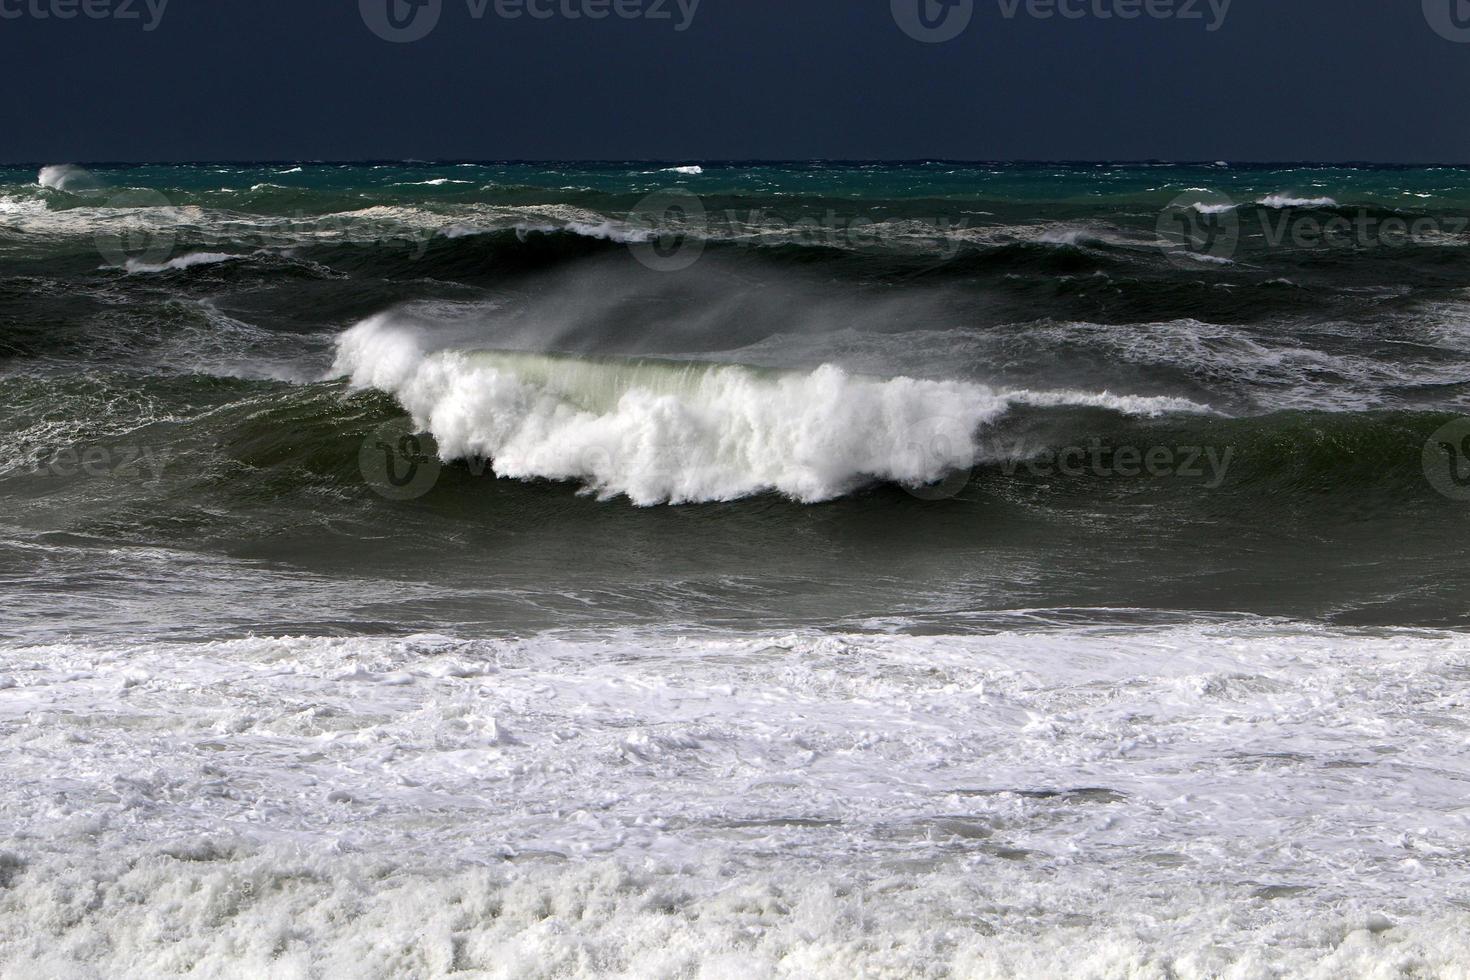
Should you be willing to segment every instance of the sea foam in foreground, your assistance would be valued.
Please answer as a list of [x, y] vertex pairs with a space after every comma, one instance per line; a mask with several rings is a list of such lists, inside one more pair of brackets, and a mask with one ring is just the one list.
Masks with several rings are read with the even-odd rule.
[[1465, 827], [1463, 726], [1453, 720], [1469, 691], [1464, 637], [1442, 633], [1356, 635], [1268, 622], [1146, 630], [1041, 630], [983, 637], [781, 636], [675, 641], [635, 635], [470, 643], [434, 635], [391, 640], [246, 640], [170, 647], [69, 645], [9, 649], [2, 757], [11, 840], [0, 898], [0, 942], [16, 975], [128, 974], [607, 976], [1233, 976], [1458, 975], [1470, 915], [1456, 907]]

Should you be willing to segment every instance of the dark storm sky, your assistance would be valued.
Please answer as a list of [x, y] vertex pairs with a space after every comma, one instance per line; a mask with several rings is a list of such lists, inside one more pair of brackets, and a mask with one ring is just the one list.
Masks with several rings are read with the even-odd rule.
[[[999, 0], [976, 0], [971, 25], [954, 41], [921, 44], [900, 30], [889, 0], [702, 0], [687, 31], [676, 0], [667, 0], [672, 19], [502, 19], [491, 9], [475, 20], [466, 0], [444, 0], [436, 28], [422, 41], [390, 44], [371, 32], [357, 0], [169, 0], [154, 30], [146, 0], [0, 0], [0, 56], [7, 78], [0, 100], [0, 158], [12, 162], [77, 162], [118, 160], [447, 158], [524, 159], [640, 158], [685, 161], [764, 158], [1146, 159], [1470, 161], [1470, 45], [1440, 36], [1420, 0], [1234, 0], [1222, 27], [1210, 33], [1210, 0], [1200, 0], [1201, 19], [1035, 19], [1022, 10], [1008, 20]], [[35, 6], [125, 3], [138, 19], [35, 17]], [[1087, 6], [1119, 0], [1066, 0]]]

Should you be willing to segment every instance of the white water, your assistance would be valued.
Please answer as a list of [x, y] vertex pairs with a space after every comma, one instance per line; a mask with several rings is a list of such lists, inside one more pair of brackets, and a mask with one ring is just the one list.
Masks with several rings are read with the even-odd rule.
[[1119, 396], [1103, 392], [996, 390], [968, 382], [861, 378], [830, 365], [808, 372], [759, 372], [742, 366], [597, 360], [485, 351], [428, 351], [424, 335], [386, 313], [360, 323], [340, 337], [334, 373], [395, 396], [419, 426], [433, 433], [443, 458], [487, 458], [502, 478], [577, 481], [603, 497], [625, 495], [638, 505], [732, 500], [773, 490], [806, 503], [834, 499], [877, 480], [924, 486], [976, 462], [980, 431], [1018, 405], [1099, 407], [1135, 415], [1205, 411], [1205, 407], [1180, 398]]
[[1264, 206], [1276, 209], [1299, 208], [1327, 208], [1339, 206], [1337, 201], [1330, 197], [1305, 198], [1284, 194], [1272, 194], [1261, 199], [1257, 203]]
[[159, 263], [150, 263], [134, 258], [126, 260], [125, 267], [128, 272], [135, 274], [158, 273], [168, 271], [179, 271], [201, 265], [207, 265], [236, 260], [243, 257], [237, 254], [221, 253], [191, 253]]
[[47, 165], [39, 171], [37, 182], [43, 188], [66, 191], [88, 190], [97, 188], [99, 183], [94, 175], [84, 168], [73, 165]]
[[1035, 630], [986, 636], [790, 635], [673, 638], [630, 634], [509, 640], [260, 638], [216, 643], [7, 646], [0, 692], [0, 961], [11, 976], [468, 976], [789, 977], [919, 976], [1241, 977], [1465, 976], [1468, 914], [1459, 903], [1470, 866], [1470, 744], [1462, 708], [1470, 694], [1470, 638], [1398, 631], [1357, 633], [1248, 621], [1169, 628]]

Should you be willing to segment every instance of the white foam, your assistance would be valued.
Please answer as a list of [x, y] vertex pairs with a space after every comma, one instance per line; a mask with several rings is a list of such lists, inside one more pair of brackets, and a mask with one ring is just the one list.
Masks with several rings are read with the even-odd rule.
[[442, 228], [437, 232], [445, 238], [454, 239], [514, 230], [520, 240], [527, 241], [532, 234], [545, 234], [566, 233], [624, 244], [646, 242], [654, 237], [654, 232], [611, 221], [593, 223], [578, 221], [569, 221], [564, 224], [548, 221], [535, 222], [519, 221], [508, 227], [498, 222], [492, 221], [485, 225], [455, 223]]
[[1100, 240], [1096, 234], [1086, 229], [1066, 228], [1060, 228], [1043, 232], [1036, 240], [1041, 243], [1052, 244], [1077, 245]]
[[684, 174], [685, 175], [703, 175], [704, 169], [700, 166], [694, 164], [689, 166], [680, 166], [665, 169], [659, 172]]
[[1139, 417], [1158, 417], [1169, 413], [1192, 414], [1216, 414], [1209, 406], [1181, 397], [1163, 396], [1116, 395], [1109, 392], [1088, 392], [1076, 390], [1041, 391], [1016, 390], [1004, 392], [1004, 397], [1013, 404], [1052, 408], [1067, 407], [1091, 407]]
[[622, 223], [609, 221], [590, 223], [573, 221], [565, 225], [561, 230], [570, 231], [578, 235], [626, 244], [648, 242], [657, 235], [653, 230], [632, 227]]
[[40, 170], [37, 183], [44, 188], [66, 191], [73, 191], [95, 189], [100, 185], [94, 174], [84, 168], [73, 165], [48, 165]]
[[44, 216], [48, 211], [43, 201], [35, 200], [22, 200], [9, 195], [2, 195], [0, 199], [0, 215], [12, 219], [27, 217]]
[[394, 395], [419, 425], [433, 433], [444, 458], [487, 458], [502, 478], [578, 481], [602, 497], [625, 495], [638, 505], [732, 500], [773, 490], [803, 502], [829, 501], [876, 480], [926, 485], [974, 464], [978, 432], [1017, 405], [1085, 405], [1138, 414], [1208, 410], [1184, 399], [1115, 396], [1108, 393], [999, 391], [967, 382], [863, 378], [829, 365], [804, 373], [759, 371], [742, 366], [577, 359], [530, 354], [428, 350], [419, 332], [389, 314], [359, 323], [340, 338], [334, 371], [359, 387], [372, 387]]
[[242, 256], [226, 253], [192, 253], [160, 263], [148, 263], [136, 258], [128, 259], [125, 266], [128, 273], [139, 274], [156, 273], [182, 270], [201, 265], [214, 264], [235, 260]]
[[[1064, 222], [1029, 224], [978, 225], [970, 228], [967, 222], [948, 224], [934, 224], [919, 222], [907, 229], [912, 239], [925, 240], [947, 251], [962, 243], [989, 245], [1004, 245], [1016, 243], [1031, 243], [1057, 245], [1099, 244], [1121, 246], [1151, 246], [1152, 240], [1136, 237], [1117, 227], [1103, 224], [1080, 225]], [[884, 221], [864, 230], [872, 232], [883, 231], [900, 223]], [[884, 234], [880, 240], [891, 244], [891, 236]]]
[[1260, 199], [1257, 203], [1263, 206], [1277, 209], [1300, 208], [1329, 208], [1338, 206], [1337, 201], [1330, 197], [1306, 198], [1296, 197], [1284, 194], [1273, 194]]
[[[1196, 377], [1203, 388], [1229, 398], [1232, 392], [1249, 401], [1251, 413], [1290, 410], [1353, 412], [1413, 407], [1416, 403], [1403, 392], [1424, 384], [1452, 385], [1465, 376], [1464, 338], [1440, 332], [1440, 325], [1464, 318], [1463, 307], [1449, 303], [1441, 311], [1429, 306], [1417, 308], [1394, 328], [1417, 343], [1441, 348], [1394, 364], [1342, 349], [1342, 337], [1361, 337], [1361, 328], [1352, 324], [1318, 324], [1304, 335], [1210, 323], [1192, 319], [1132, 324], [1122, 330], [1116, 325], [1079, 321], [1034, 324], [1024, 328], [1028, 347], [1042, 355], [1054, 346], [1083, 345], [1114, 363], [1119, 362], [1180, 370]], [[1274, 284], [1293, 287], [1291, 280], [1277, 279]]]
[[1470, 926], [1462, 901], [1470, 841], [1463, 814], [1470, 755], [1452, 709], [1470, 697], [1470, 638], [1456, 633], [1331, 630], [1272, 621], [1161, 628], [1036, 630], [967, 637], [805, 633], [686, 637], [626, 633], [505, 640], [263, 637], [213, 643], [4, 645], [6, 688], [0, 700], [0, 780], [6, 788], [0, 858], [0, 961], [18, 975], [382, 976], [966, 976], [1206, 977], [1461, 975]]

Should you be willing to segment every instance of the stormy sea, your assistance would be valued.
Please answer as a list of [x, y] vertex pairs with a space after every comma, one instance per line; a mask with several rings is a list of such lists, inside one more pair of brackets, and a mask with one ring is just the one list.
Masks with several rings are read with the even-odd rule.
[[1470, 169], [1199, 164], [307, 163], [136, 166], [39, 163], [0, 171], [0, 975], [20, 977], [164, 976], [1093, 977], [1464, 976], [1470, 942]]

